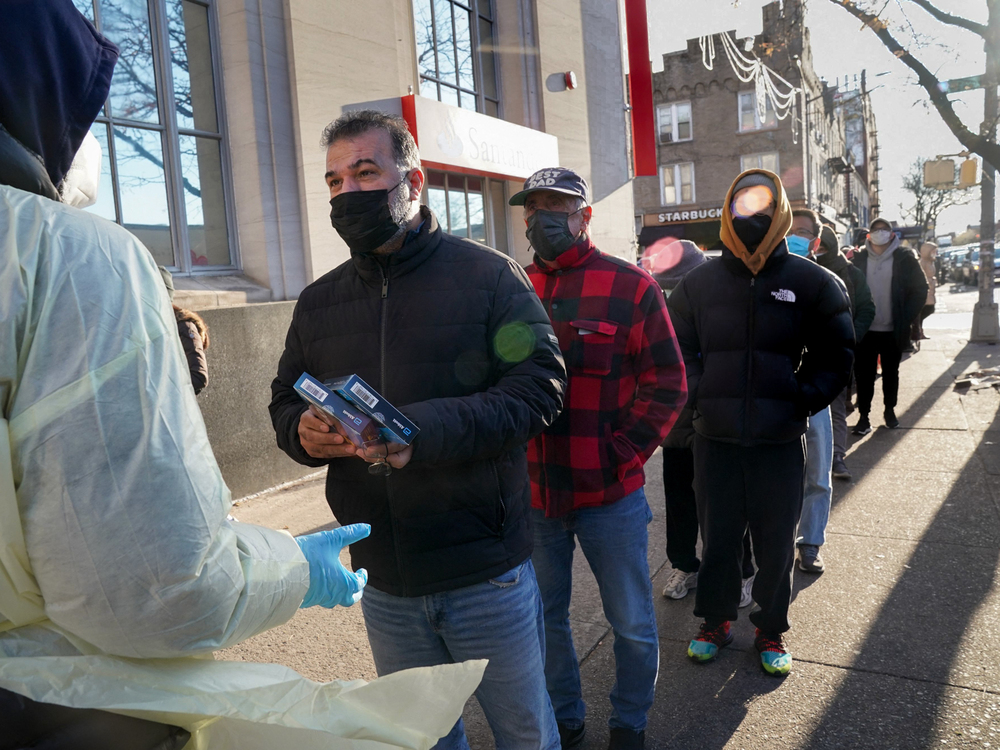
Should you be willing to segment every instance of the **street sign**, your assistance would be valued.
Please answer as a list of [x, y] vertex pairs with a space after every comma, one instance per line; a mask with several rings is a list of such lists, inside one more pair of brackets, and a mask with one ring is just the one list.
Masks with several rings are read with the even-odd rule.
[[939, 89], [944, 93], [948, 94], [977, 89], [983, 87], [981, 75], [967, 77], [943, 81], [938, 84]]
[[953, 187], [955, 183], [955, 163], [953, 159], [926, 160], [923, 165], [923, 182], [925, 187], [943, 188], [944, 187]]

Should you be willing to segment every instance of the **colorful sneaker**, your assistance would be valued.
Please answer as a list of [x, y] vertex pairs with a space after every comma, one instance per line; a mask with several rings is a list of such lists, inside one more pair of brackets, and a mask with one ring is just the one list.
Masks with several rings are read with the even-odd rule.
[[668, 578], [662, 591], [662, 595], [667, 598], [678, 599], [684, 598], [690, 590], [696, 588], [697, 584], [697, 572], [689, 573], [678, 569], [674, 569]]
[[721, 649], [733, 642], [729, 621], [725, 621], [720, 625], [711, 628], [706, 621], [701, 624], [698, 635], [690, 642], [687, 652], [688, 657], [699, 663], [706, 663], [716, 659]]
[[767, 634], [757, 628], [755, 632], [754, 644], [760, 655], [762, 669], [769, 674], [776, 676], [785, 676], [790, 672], [792, 661], [792, 655], [785, 650], [781, 633]]
[[752, 592], [752, 587], [755, 575], [742, 580], [741, 596], [738, 608], [744, 608], [751, 605], [753, 603]]

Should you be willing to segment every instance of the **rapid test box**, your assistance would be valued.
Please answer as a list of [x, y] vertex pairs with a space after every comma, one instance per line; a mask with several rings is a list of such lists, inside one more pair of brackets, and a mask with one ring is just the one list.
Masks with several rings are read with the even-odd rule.
[[362, 410], [368, 416], [375, 420], [381, 428], [382, 438], [390, 442], [406, 445], [410, 445], [419, 432], [419, 428], [403, 415], [357, 375], [343, 377], [326, 381], [325, 386], [330, 390], [335, 392]]
[[[323, 413], [318, 416], [322, 419], [325, 414], [340, 425], [350, 442], [357, 447], [362, 447], [371, 442], [380, 440], [380, 426], [353, 404], [349, 402], [309, 375], [304, 372], [293, 386], [302, 399]], [[329, 419], [324, 419], [327, 423], [333, 426]]]

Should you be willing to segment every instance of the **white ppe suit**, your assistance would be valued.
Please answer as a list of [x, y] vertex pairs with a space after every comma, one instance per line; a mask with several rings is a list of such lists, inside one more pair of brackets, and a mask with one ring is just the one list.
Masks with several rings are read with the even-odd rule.
[[[427, 747], [450, 729], [482, 674], [483, 662], [393, 675], [402, 680], [318, 685], [281, 666], [232, 663], [178, 657], [206, 655], [289, 620], [302, 602], [309, 583], [308, 565], [293, 537], [283, 532], [226, 521], [231, 500], [208, 442], [161, 279], [149, 253], [125, 230], [100, 218], [23, 191], [0, 185], [0, 686], [40, 701], [114, 711], [193, 729], [192, 747], [297, 747]], [[406, 714], [406, 728], [394, 720]]]

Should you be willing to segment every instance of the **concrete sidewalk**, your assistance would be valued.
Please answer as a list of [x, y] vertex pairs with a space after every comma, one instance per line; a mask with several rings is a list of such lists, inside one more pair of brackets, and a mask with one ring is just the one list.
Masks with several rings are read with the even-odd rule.
[[[661, 466], [658, 453], [647, 466], [647, 492], [654, 515], [649, 549], [661, 643], [661, 668], [655, 704], [649, 716], [646, 747], [686, 749], [789, 748], [1000, 748], [1000, 578], [1000, 394], [994, 389], [955, 391], [953, 377], [964, 371], [1000, 365], [1000, 348], [966, 343], [967, 330], [933, 329], [921, 352], [902, 364], [898, 431], [881, 428], [881, 393], [872, 408], [874, 432], [854, 444], [847, 459], [855, 480], [837, 483], [824, 557], [828, 572], [816, 578], [796, 571], [788, 646], [796, 658], [791, 676], [781, 681], [760, 671], [745, 610], [734, 626], [736, 640], [713, 665], [695, 665], [685, 658], [686, 644], [699, 625], [692, 614], [694, 594], [679, 602], [658, 596], [667, 574]], [[358, 608], [301, 612], [289, 623], [224, 653], [222, 657], [282, 662], [317, 680], [374, 676]], [[578, 554], [571, 613], [588, 707], [587, 750], [603, 750], [607, 743], [608, 694], [614, 682], [612, 640], [592, 576]], [[240, 504], [233, 512], [238, 518], [302, 532], [331, 523], [320, 483], [316, 480]], [[474, 700], [465, 713], [472, 747], [493, 748], [489, 731]], [[953, 325], [954, 310], [940, 321]]]

